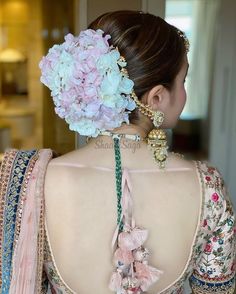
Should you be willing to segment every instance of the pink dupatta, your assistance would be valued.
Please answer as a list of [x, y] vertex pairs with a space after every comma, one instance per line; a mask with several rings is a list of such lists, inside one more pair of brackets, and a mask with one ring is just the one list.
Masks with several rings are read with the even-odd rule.
[[43, 215], [44, 207], [43, 193], [44, 185], [44, 181], [47, 165], [52, 156], [52, 151], [49, 149], [43, 149], [39, 151], [39, 157], [36, 162], [30, 175], [23, 207], [20, 231], [19, 237], [14, 251], [12, 275], [9, 294], [29, 294], [38, 293], [40, 286], [38, 286], [38, 275], [37, 270], [41, 271], [40, 264], [39, 250], [40, 238], [40, 219]]

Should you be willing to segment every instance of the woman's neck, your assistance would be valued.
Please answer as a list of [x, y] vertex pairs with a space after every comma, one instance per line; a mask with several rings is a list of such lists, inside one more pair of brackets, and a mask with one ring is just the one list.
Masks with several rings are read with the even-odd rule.
[[[106, 131], [116, 134], [123, 134], [134, 135], [138, 135], [142, 138], [140, 144], [143, 145], [146, 137], [147, 135], [147, 131], [143, 128], [140, 126], [133, 124], [130, 123], [129, 125], [125, 124], [124, 124], [121, 126], [112, 130], [113, 131]], [[105, 142], [110, 142], [111, 138], [110, 136], [103, 134], [102, 134], [95, 138], [89, 138], [89, 145], [91, 146], [97, 142], [102, 140]], [[127, 137], [121, 139], [122, 141], [127, 139]], [[143, 143], [141, 143], [142, 142], [143, 140]]]
[[112, 133], [118, 133], [131, 134], [135, 135], [135, 134], [139, 135], [143, 138], [145, 138], [147, 135], [148, 134], [146, 130], [142, 127], [137, 125], [131, 124], [124, 124], [120, 127], [116, 128], [113, 130], [112, 129]]

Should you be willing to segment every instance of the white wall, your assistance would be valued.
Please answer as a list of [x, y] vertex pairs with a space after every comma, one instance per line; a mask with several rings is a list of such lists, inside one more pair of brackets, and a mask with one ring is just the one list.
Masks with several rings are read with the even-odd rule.
[[212, 93], [211, 117], [210, 140], [210, 162], [216, 166], [223, 175], [236, 208], [236, 135], [236, 79], [235, 81], [236, 73], [236, 0], [228, 0], [226, 1], [221, 1], [220, 17], [218, 20], [218, 34], [216, 59], [214, 79]]

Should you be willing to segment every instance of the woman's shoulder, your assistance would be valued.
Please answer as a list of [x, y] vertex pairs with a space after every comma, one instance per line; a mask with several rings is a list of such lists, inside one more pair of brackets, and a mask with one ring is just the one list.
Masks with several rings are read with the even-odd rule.
[[[206, 160], [187, 160], [183, 158], [178, 158], [179, 156], [173, 153], [172, 160], [172, 164], [174, 164], [178, 167], [184, 167], [193, 171], [197, 175], [198, 181], [200, 188], [202, 207], [202, 224], [203, 228], [206, 228], [206, 223], [208, 223], [209, 228], [212, 229], [223, 217], [227, 218], [235, 218], [235, 213], [233, 205], [229, 191], [224, 178], [218, 167]], [[186, 173], [182, 176], [187, 180]]]
[[54, 150], [47, 148], [39, 148], [25, 149], [7, 148], [3, 154], [1, 154], [1, 162], [8, 160], [9, 160], [13, 157], [17, 156], [20, 157], [24, 157], [22, 158], [29, 156], [39, 154], [37, 155], [41, 155], [47, 153], [51, 155], [56, 158], [57, 154]]
[[[113, 167], [115, 158], [114, 150], [106, 150], [105, 152], [100, 150], [97, 151], [84, 148], [75, 150], [54, 158], [49, 162], [52, 167], [55, 163], [55, 166], [61, 165], [61, 166], [69, 164], [75, 164], [87, 166], [100, 166]], [[143, 148], [143, 150], [139, 150], [135, 152], [127, 152], [122, 150], [121, 155], [121, 159], [122, 165], [125, 165], [129, 170], [136, 169], [155, 169], [159, 170], [158, 165], [153, 158], [152, 154], [147, 148]], [[196, 163], [192, 160], [185, 159], [181, 154], [170, 152], [167, 159], [165, 171], [171, 170], [174, 171], [183, 170], [196, 170]]]
[[31, 173], [36, 165], [42, 168], [46, 169], [47, 165], [54, 155], [53, 150], [49, 149], [38, 149], [22, 150], [10, 148], [5, 151], [2, 157], [0, 164], [0, 176], [1, 180], [4, 178], [8, 178], [15, 174], [20, 177], [26, 174], [31, 174]]
[[194, 248], [195, 255], [198, 262], [195, 263], [194, 276], [190, 283], [199, 288], [202, 283], [201, 281], [212, 283], [216, 286], [219, 281], [220, 280], [223, 284], [224, 278], [229, 285], [229, 280], [233, 277], [231, 272], [235, 272], [235, 265], [234, 261], [235, 257], [236, 241], [235, 231], [236, 225], [236, 220], [234, 208], [226, 185], [223, 176], [217, 167], [206, 161], [198, 161], [198, 167], [202, 188], [202, 208], [199, 231], [196, 245]]
[[200, 176], [201, 183], [202, 189], [202, 225], [203, 230], [208, 234], [212, 233], [215, 228], [219, 228], [225, 221], [230, 227], [232, 231], [234, 226], [235, 220], [235, 213], [230, 194], [226, 184], [224, 178], [218, 168], [207, 161], [198, 161], [197, 163]]
[[181, 169], [179, 170], [184, 169], [195, 170], [196, 168], [196, 161], [192, 160], [186, 158], [183, 154], [174, 152], [169, 152], [168, 157], [167, 165], [165, 166], [172, 168]]
[[228, 193], [224, 178], [219, 169], [208, 161], [204, 160], [205, 161], [196, 161], [196, 166], [198, 170], [201, 183], [203, 187], [204, 192], [207, 194], [215, 193], [219, 192], [222, 196], [223, 197], [228, 197]]
[[216, 209], [221, 210], [219, 209], [224, 209], [226, 204], [232, 206], [232, 204], [228, 189], [224, 178], [222, 174], [218, 168], [214, 165], [208, 161], [204, 160], [205, 161], [195, 161], [199, 176], [199, 182], [201, 183], [204, 202], [208, 210], [210, 206], [215, 208]]

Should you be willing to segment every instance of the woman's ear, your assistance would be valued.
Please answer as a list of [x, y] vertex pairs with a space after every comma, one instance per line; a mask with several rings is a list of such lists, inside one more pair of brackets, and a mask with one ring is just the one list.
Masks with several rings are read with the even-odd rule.
[[162, 85], [158, 85], [154, 87], [143, 96], [145, 102], [142, 103], [147, 104], [151, 106], [151, 109], [156, 110], [164, 111], [166, 108], [167, 103], [168, 105], [169, 99], [169, 93], [167, 89]]

